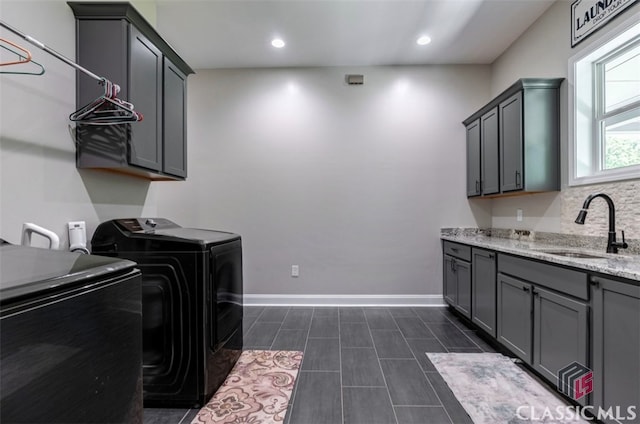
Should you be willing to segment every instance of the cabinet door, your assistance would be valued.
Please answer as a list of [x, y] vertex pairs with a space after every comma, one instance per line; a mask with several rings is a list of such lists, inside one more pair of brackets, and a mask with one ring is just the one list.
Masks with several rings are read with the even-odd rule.
[[499, 144], [498, 121], [498, 109], [497, 107], [492, 110], [481, 117], [481, 144], [482, 148], [481, 155], [481, 188], [482, 194], [492, 194], [499, 193], [500, 189], [499, 182]]
[[164, 172], [181, 177], [187, 177], [186, 126], [186, 76], [165, 57], [164, 60], [163, 83], [163, 103], [164, 107], [163, 116], [163, 146], [164, 150], [163, 155], [164, 163], [163, 168]]
[[454, 269], [454, 259], [448, 255], [444, 255], [443, 268], [443, 281], [444, 285], [443, 290], [444, 294], [444, 298], [446, 302], [453, 306], [457, 305], [457, 278]]
[[522, 281], [498, 273], [498, 293], [497, 297], [498, 301], [497, 312], [498, 321], [497, 326], [498, 336], [498, 340], [524, 361], [530, 364], [532, 356], [532, 300], [531, 285]]
[[519, 92], [514, 95], [499, 105], [499, 130], [500, 148], [501, 156], [500, 160], [501, 180], [501, 191], [504, 192], [523, 189], [523, 120], [522, 92]]
[[129, 163], [159, 172], [162, 167], [162, 138], [161, 134], [162, 114], [161, 86], [162, 76], [162, 54], [155, 46], [134, 27], [130, 25], [130, 70], [129, 99], [135, 106], [135, 110], [143, 114], [143, 120], [130, 125], [131, 136], [129, 144]]
[[[625, 423], [640, 423], [640, 348], [640, 286], [635, 282], [626, 283], [600, 277], [594, 278], [592, 288], [593, 322], [592, 359], [594, 390], [592, 394], [592, 404], [596, 407], [619, 409], [625, 417], [628, 408], [635, 405], [636, 418], [632, 420], [618, 421]], [[605, 422], [618, 422], [610, 419]]]
[[[536, 287], [534, 291], [534, 345], [533, 367], [549, 380], [557, 385], [558, 371], [576, 361], [584, 366], [588, 366], [587, 345], [588, 309], [586, 304], [552, 292]], [[586, 398], [582, 397], [578, 402], [585, 404]]]
[[456, 275], [457, 283], [457, 303], [456, 307], [462, 314], [468, 318], [471, 318], [471, 264], [468, 262], [460, 260], [454, 260], [454, 271]]
[[481, 195], [481, 155], [480, 132], [480, 120], [476, 120], [466, 127], [467, 159], [467, 197], [476, 196]]
[[474, 248], [472, 255], [472, 321], [485, 331], [496, 338], [496, 269], [495, 254], [490, 251]]

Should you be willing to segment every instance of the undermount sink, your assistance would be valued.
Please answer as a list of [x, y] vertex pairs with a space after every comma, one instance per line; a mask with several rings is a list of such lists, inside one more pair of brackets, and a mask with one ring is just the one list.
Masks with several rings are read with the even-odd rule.
[[593, 259], [606, 259], [606, 256], [594, 255], [594, 254], [575, 251], [559, 250], [539, 250], [540, 252], [553, 255], [568, 257], [574, 258]]

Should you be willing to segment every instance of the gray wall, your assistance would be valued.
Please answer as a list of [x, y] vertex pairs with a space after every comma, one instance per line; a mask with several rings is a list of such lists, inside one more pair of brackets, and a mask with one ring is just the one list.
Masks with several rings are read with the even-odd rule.
[[[438, 66], [428, 67], [327, 68], [244, 70], [199, 70], [189, 80], [189, 179], [183, 183], [163, 184], [159, 192], [158, 211], [185, 224], [234, 231], [243, 235], [246, 294], [441, 294], [441, 257], [439, 237], [440, 227], [490, 225], [490, 204], [469, 203], [465, 197], [465, 134], [461, 122], [489, 97], [489, 66]], [[364, 73], [364, 86], [349, 86], [343, 81], [346, 73]], [[291, 264], [300, 265], [300, 278], [290, 278]]]
[[[464, 131], [460, 121], [518, 78], [529, 76], [567, 76], [567, 58], [580, 51], [569, 47], [569, 1], [558, 1], [492, 66], [337, 68], [200, 71], [189, 79], [189, 181], [155, 183], [93, 171], [78, 171], [74, 164], [74, 147], [67, 117], [75, 108], [75, 71], [33, 47], [32, 51], [48, 72], [42, 77], [0, 75], [0, 237], [19, 243], [21, 223], [28, 221], [53, 229], [66, 241], [66, 221], [86, 219], [90, 236], [97, 223], [115, 217], [149, 215], [167, 216], [185, 225], [236, 231], [244, 236], [246, 293], [259, 294], [441, 294], [439, 228], [450, 226], [489, 226], [569, 232], [582, 231], [601, 234], [596, 210], [585, 227], [576, 229], [570, 222], [581, 198], [593, 190], [615, 191], [628, 200], [618, 212], [618, 225], [631, 237], [639, 238], [637, 181], [615, 185], [565, 189], [560, 193], [499, 200], [467, 200], [464, 196]], [[0, 17], [73, 59], [75, 42], [73, 16], [65, 1], [1, 1]], [[365, 73], [365, 86], [344, 86], [344, 73]], [[141, 10], [153, 22], [155, 9], [145, 1]], [[300, 264], [301, 277], [294, 279], [289, 276], [291, 264]], [[515, 208], [524, 208], [525, 222], [515, 222]], [[0, 36], [19, 41], [1, 30]]]

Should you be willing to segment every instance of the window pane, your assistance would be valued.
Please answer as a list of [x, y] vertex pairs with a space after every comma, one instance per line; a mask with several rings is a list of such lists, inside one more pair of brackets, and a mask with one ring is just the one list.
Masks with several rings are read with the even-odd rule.
[[640, 116], [638, 116], [640, 110], [635, 110], [635, 116], [620, 122], [610, 123], [604, 122], [604, 158], [603, 169], [612, 169], [635, 165], [640, 165]]
[[614, 58], [604, 64], [605, 78], [604, 96], [605, 102], [605, 113], [640, 100], [640, 44], [636, 44], [633, 48]]

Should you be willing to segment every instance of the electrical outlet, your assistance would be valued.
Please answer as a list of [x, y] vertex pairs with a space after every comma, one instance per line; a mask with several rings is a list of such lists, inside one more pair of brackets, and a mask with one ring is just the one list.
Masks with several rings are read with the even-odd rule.
[[297, 265], [292, 265], [291, 268], [291, 277], [299, 277], [299, 266]]
[[519, 222], [523, 221], [523, 210], [518, 208], [516, 211], [516, 220]]

